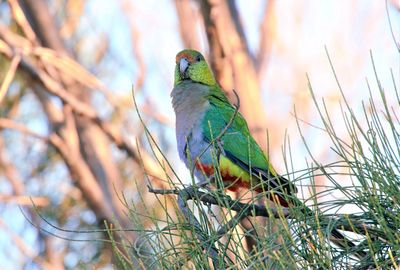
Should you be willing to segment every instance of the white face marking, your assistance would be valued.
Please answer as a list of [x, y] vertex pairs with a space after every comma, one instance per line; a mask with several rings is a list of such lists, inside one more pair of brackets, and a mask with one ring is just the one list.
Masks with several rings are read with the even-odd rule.
[[188, 62], [187, 58], [184, 57], [180, 59], [179, 64], [180, 73], [183, 74], [185, 72], [189, 65], [189, 60]]

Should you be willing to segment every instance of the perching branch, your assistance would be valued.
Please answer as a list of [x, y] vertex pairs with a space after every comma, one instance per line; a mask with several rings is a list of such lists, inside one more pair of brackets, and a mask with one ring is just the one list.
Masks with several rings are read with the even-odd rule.
[[[222, 226], [220, 230], [218, 230], [217, 235], [221, 237], [234, 227], [243, 219], [251, 216], [253, 217], [258, 216], [270, 218], [272, 217], [277, 218], [290, 218], [291, 214], [288, 208], [281, 208], [277, 209], [273, 208], [267, 209], [265, 206], [251, 203], [243, 203], [238, 200], [233, 200], [230, 196], [221, 194], [214, 194], [211, 192], [205, 192], [200, 190], [200, 187], [196, 186], [189, 186], [182, 189], [155, 189], [149, 186], [148, 189], [150, 193], [165, 195], [173, 194], [178, 196], [178, 200], [183, 198], [184, 201], [193, 200], [199, 201], [205, 204], [213, 205], [217, 205], [224, 208], [238, 212], [239, 213], [227, 223]], [[386, 235], [379, 234], [377, 230], [370, 226], [365, 222], [357, 220], [357, 216], [341, 215], [338, 214], [333, 217], [323, 216], [336, 224], [338, 229], [364, 235], [369, 234], [384, 239]], [[223, 206], [220, 202], [224, 202]]]
[[[216, 195], [212, 193], [200, 191], [198, 186], [189, 186], [179, 190], [177, 189], [154, 189], [149, 186], [148, 189], [150, 193], [165, 195], [172, 194], [180, 196], [184, 196], [188, 200], [195, 200], [200, 201], [206, 204], [217, 205], [234, 211], [243, 213], [243, 217], [250, 216], [254, 216], [273, 217], [277, 218], [282, 217], [289, 217], [290, 214], [288, 209], [284, 208], [280, 209], [279, 211], [275, 209], [268, 209], [263, 206], [251, 203], [243, 203], [238, 200], [234, 200], [229, 196], [220, 194]], [[224, 201], [225, 205], [221, 205], [221, 200]]]

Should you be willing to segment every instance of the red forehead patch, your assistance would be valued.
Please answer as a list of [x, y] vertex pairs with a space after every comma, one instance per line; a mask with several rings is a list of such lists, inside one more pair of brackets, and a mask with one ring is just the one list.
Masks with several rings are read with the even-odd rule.
[[179, 62], [182, 58], [186, 58], [189, 62], [193, 62], [194, 60], [194, 55], [191, 53], [187, 51], [182, 51], [184, 52], [180, 52], [176, 57], [176, 63], [180, 63]]

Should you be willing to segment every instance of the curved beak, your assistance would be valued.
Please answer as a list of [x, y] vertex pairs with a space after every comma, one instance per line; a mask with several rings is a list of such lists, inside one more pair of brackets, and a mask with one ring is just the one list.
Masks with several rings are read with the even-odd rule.
[[179, 64], [179, 69], [182, 76], [183, 77], [184, 77], [183, 75], [185, 74], [188, 68], [190, 63], [189, 62], [187, 59], [187, 58], [184, 57], [180, 59]]

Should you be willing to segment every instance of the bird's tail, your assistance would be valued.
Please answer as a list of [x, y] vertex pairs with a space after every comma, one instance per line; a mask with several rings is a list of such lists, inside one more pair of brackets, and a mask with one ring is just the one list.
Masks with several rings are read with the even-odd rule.
[[[261, 192], [275, 190], [280, 192], [267, 192], [267, 198], [284, 207], [297, 207], [307, 216], [313, 216], [315, 213], [294, 195], [297, 193], [297, 188], [290, 181], [283, 177], [278, 175], [272, 175], [270, 171], [267, 171], [256, 168], [253, 168], [256, 177], [258, 175], [261, 180], [263, 180], [261, 186], [256, 189], [257, 192]], [[353, 251], [353, 255], [359, 259], [366, 258], [364, 257], [368, 254], [361, 250], [357, 250], [357, 245], [336, 229], [332, 229], [330, 236], [330, 241], [341, 248], [346, 250]]]
[[[357, 245], [355, 244], [345, 236], [339, 231], [337, 229], [333, 229], [331, 232], [330, 239], [334, 244], [344, 249], [355, 249]], [[356, 257], [361, 260], [367, 256], [367, 253], [361, 250], [355, 250], [353, 254]]]
[[[361, 260], [362, 259], [366, 257], [367, 253], [361, 250], [357, 250], [357, 246], [354, 242], [349, 239], [342, 233], [337, 229], [334, 228], [330, 233], [329, 240], [337, 246], [345, 250], [349, 250], [354, 256]], [[308, 216], [313, 216], [314, 212], [307, 206], [297, 198], [292, 197], [288, 203], [288, 199], [284, 200], [290, 205], [296, 206], [300, 208], [303, 214], [305, 214]], [[283, 199], [281, 198], [278, 200], [280, 201]]]

